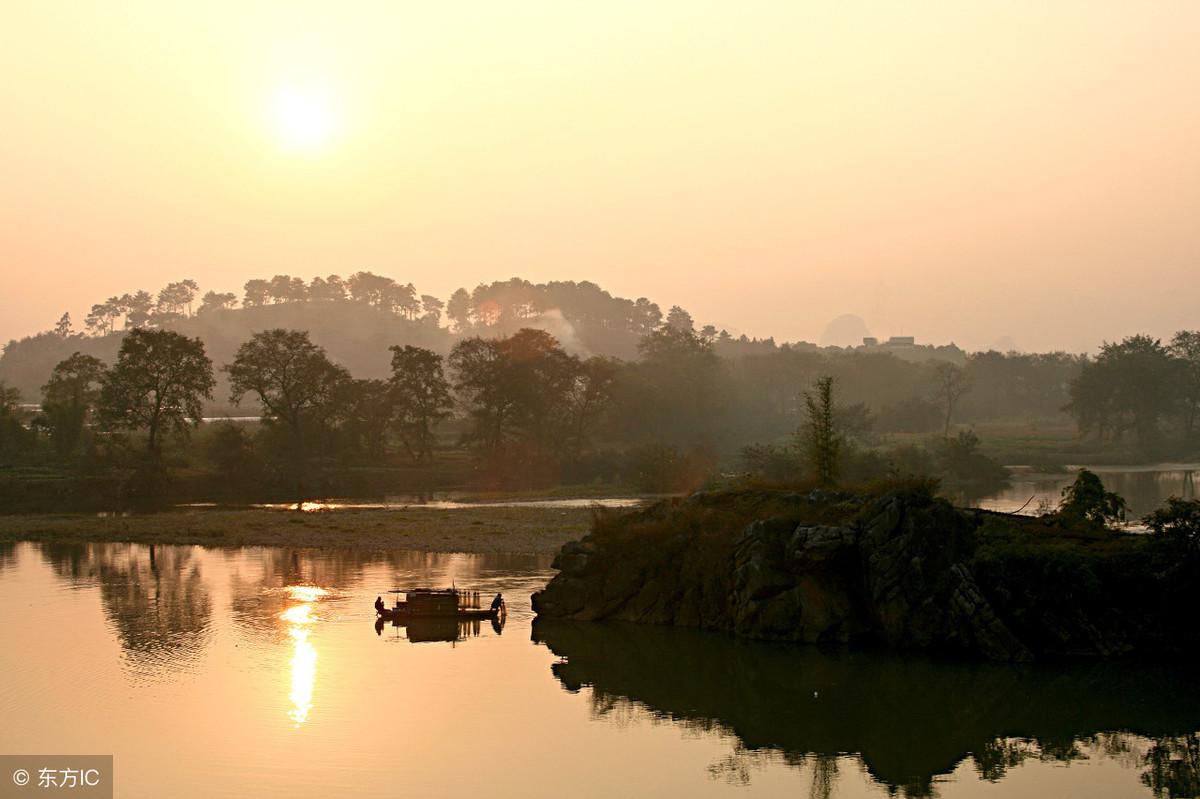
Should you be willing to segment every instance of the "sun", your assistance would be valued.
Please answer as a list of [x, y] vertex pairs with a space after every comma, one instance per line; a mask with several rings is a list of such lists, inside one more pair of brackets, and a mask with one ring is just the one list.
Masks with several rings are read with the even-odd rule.
[[276, 131], [283, 145], [290, 149], [307, 150], [317, 150], [325, 145], [334, 129], [335, 115], [329, 96], [319, 91], [294, 87], [286, 87], [277, 91], [273, 99], [272, 111]]

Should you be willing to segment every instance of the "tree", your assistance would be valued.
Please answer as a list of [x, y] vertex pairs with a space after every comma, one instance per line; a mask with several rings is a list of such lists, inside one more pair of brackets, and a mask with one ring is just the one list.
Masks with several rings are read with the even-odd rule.
[[312, 301], [340, 301], [346, 299], [346, 289], [345, 284], [341, 277], [335, 274], [331, 274], [327, 278], [315, 277], [310, 282], [308, 289], [308, 298]]
[[397, 287], [394, 280], [365, 271], [361, 271], [352, 275], [347, 281], [346, 285], [352, 299], [373, 306], [382, 310], [394, 311], [397, 300]]
[[307, 288], [302, 278], [285, 275], [275, 275], [268, 283], [267, 294], [275, 303], [298, 302], [305, 300], [307, 296]]
[[431, 295], [421, 295], [421, 305], [423, 312], [422, 321], [426, 322], [434, 326], [439, 326], [441, 321], [442, 314], [445, 304], [439, 299]]
[[154, 309], [154, 299], [148, 291], [140, 290], [132, 294], [122, 295], [121, 300], [125, 310], [126, 318], [126, 326], [135, 328], [144, 326], [150, 319]]
[[1139, 445], [1151, 445], [1159, 439], [1161, 419], [1173, 410], [1178, 388], [1179, 365], [1159, 340], [1143, 335], [1136, 335], [1115, 343], [1104, 343], [1096, 360], [1085, 364], [1070, 388], [1071, 402], [1066, 408], [1075, 418], [1082, 433], [1097, 428], [1102, 441], [1106, 432], [1111, 431], [1113, 440], [1120, 441], [1127, 430], [1134, 429]]
[[1170, 497], [1165, 506], [1154, 511], [1143, 519], [1147, 526], [1158, 535], [1172, 539], [1190, 549], [1200, 548], [1200, 501]]
[[88, 315], [85, 319], [85, 325], [93, 334], [98, 336], [109, 335], [114, 331], [116, 318], [120, 317], [123, 312], [122, 305], [119, 298], [113, 297], [103, 303], [93, 305]]
[[690, 331], [694, 330], [694, 323], [690, 314], [685, 310], [678, 306], [672, 306], [669, 311], [666, 318], [666, 324], [670, 327], [684, 331]]
[[158, 293], [156, 311], [160, 314], [171, 316], [191, 316], [192, 304], [199, 289], [196, 282], [189, 279], [168, 284]]
[[272, 329], [255, 334], [238, 348], [233, 363], [224, 367], [231, 381], [231, 401], [236, 405], [249, 393], [256, 395], [268, 422], [283, 433], [282, 463], [294, 482], [298, 501], [304, 499], [304, 477], [308, 462], [317, 446], [329, 433], [331, 423], [350, 398], [348, 370], [331, 362], [322, 348], [312, 343], [307, 332], [281, 329]]
[[705, 343], [692, 331], [665, 325], [642, 338], [636, 346], [641, 360], [622, 369], [613, 388], [615, 411], [612, 418], [620, 423], [625, 435], [632, 440], [668, 443], [691, 449], [710, 444], [727, 430], [725, 417], [728, 395], [725, 370], [712, 345]]
[[48, 429], [57, 454], [65, 458], [76, 450], [82, 437], [87, 419], [95, 409], [100, 397], [100, 390], [105, 372], [104, 364], [97, 358], [77, 352], [55, 366], [48, 381], [42, 388], [42, 410], [43, 422]]
[[519, 442], [531, 458], [539, 460], [564, 448], [570, 393], [580, 369], [579, 360], [563, 351], [554, 337], [544, 331], [524, 328], [509, 338], [487, 340], [476, 337], [459, 342], [451, 352], [449, 363], [456, 377], [455, 387], [469, 408], [474, 423], [466, 438], [492, 457], [499, 455], [509, 443]]
[[147, 453], [153, 458], [159, 454], [161, 433], [168, 430], [186, 434], [189, 425], [198, 426], [202, 412], [202, 400], [209, 399], [215, 384], [211, 362], [200, 339], [186, 337], [173, 331], [134, 329], [124, 337], [115, 365], [103, 377], [98, 414], [107, 428], [117, 430], [147, 430]]
[[244, 285], [243, 306], [247, 308], [265, 305], [270, 289], [268, 281], [260, 279], [254, 279], [247, 281]]
[[61, 338], [67, 338], [72, 335], [72, 324], [69, 312], [64, 312], [54, 327], [54, 333]]
[[838, 459], [841, 441], [836, 429], [833, 390], [834, 379], [828, 375], [815, 381], [815, 392], [805, 392], [804, 397], [807, 419], [804, 425], [798, 433], [799, 447], [819, 483], [823, 486], [830, 486], [836, 483], [838, 472]]
[[208, 291], [203, 297], [200, 306], [197, 311], [197, 315], [201, 315], [215, 311], [231, 309], [236, 305], [237, 300], [236, 295], [231, 292], [218, 293], [213, 291]]
[[1081, 469], [1073, 483], [1062, 490], [1062, 499], [1057, 512], [1059, 516], [1069, 520], [1082, 521], [1102, 526], [1109, 522], [1124, 521], [1127, 502], [1116, 493], [1107, 491], [1096, 474], [1086, 469]]
[[596, 356], [583, 361], [569, 389], [567, 410], [568, 416], [568, 456], [577, 461], [589, 446], [591, 433], [604, 413], [608, 411], [612, 403], [614, 387], [620, 367], [619, 363], [611, 359]]
[[1178, 331], [1167, 348], [1179, 366], [1177, 383], [1181, 418], [1185, 440], [1191, 440], [1197, 432], [1197, 424], [1200, 419], [1200, 331]]
[[25, 427], [19, 418], [21, 395], [17, 389], [9, 387], [0, 380], [0, 458], [6, 461], [16, 459], [32, 444], [33, 436]]
[[371, 379], [348, 380], [343, 386], [344, 394], [339, 412], [344, 431], [355, 444], [365, 450], [369, 458], [378, 459], [384, 455], [386, 446], [386, 434], [396, 412], [396, 398], [391, 386], [383, 380]]
[[645, 296], [635, 300], [631, 310], [629, 325], [632, 332], [639, 336], [644, 336], [648, 335], [662, 324], [663, 315], [658, 305], [650, 301]]
[[956, 365], [947, 361], [939, 361], [934, 368], [934, 384], [933, 397], [935, 401], [943, 411], [944, 428], [943, 435], [948, 438], [954, 411], [960, 399], [970, 389], [970, 383], [963, 369]]
[[409, 283], [404, 285], [393, 284], [388, 293], [388, 304], [391, 309], [410, 320], [414, 320], [420, 312], [422, 307], [413, 284]]
[[442, 357], [429, 349], [407, 346], [391, 346], [392, 357], [390, 382], [395, 404], [394, 425], [411, 458], [417, 462], [431, 459], [433, 454], [433, 431], [436, 425], [448, 416], [453, 403], [450, 393], [450, 386], [444, 375]]
[[446, 307], [447, 315], [454, 325], [455, 331], [460, 333], [468, 329], [471, 323], [472, 305], [471, 295], [464, 288], [459, 288], [452, 294]]

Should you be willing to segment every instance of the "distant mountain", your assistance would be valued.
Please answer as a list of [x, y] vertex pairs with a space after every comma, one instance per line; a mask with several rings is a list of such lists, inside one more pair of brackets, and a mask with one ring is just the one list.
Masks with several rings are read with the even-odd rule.
[[870, 332], [862, 318], [852, 314], [843, 314], [830, 321], [826, 326], [818, 342], [823, 346], [837, 346], [841, 347], [862, 345], [864, 338], [871, 336]]

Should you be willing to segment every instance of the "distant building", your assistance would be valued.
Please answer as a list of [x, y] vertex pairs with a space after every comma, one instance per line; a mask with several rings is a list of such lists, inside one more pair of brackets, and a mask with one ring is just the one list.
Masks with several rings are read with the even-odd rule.
[[911, 336], [893, 336], [888, 339], [887, 344], [889, 346], [915, 346], [915, 337]]
[[863, 345], [869, 347], [877, 346], [879, 343], [877, 338], [868, 336], [862, 339]]

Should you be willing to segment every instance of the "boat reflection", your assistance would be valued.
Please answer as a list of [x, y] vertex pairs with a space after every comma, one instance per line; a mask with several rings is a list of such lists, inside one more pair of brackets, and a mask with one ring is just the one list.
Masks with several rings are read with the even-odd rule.
[[995, 781], [1026, 759], [1060, 762], [1106, 757], [1144, 769], [1141, 780], [1158, 795], [1189, 796], [1200, 780], [1200, 687], [1185, 668], [1122, 662], [1097, 662], [1031, 666], [990, 663], [945, 662], [928, 657], [877, 652], [853, 652], [751, 642], [693, 630], [615, 623], [580, 623], [536, 619], [531, 636], [561, 658], [551, 669], [564, 688], [573, 693], [590, 686], [593, 712], [598, 719], [643, 711], [686, 727], [720, 728], [736, 736], [737, 746], [722, 770], [736, 776], [759, 754], [773, 754], [797, 768], [825, 764], [813, 778], [836, 779], [835, 758], [853, 752], [871, 776], [894, 794], [930, 796], [936, 783], [968, 760], [982, 779]]
[[380, 617], [374, 622], [377, 635], [382, 636], [385, 628], [389, 626], [394, 629], [393, 640], [406, 640], [410, 643], [447, 642], [454, 644], [472, 638], [479, 637], [488, 626], [496, 636], [502, 634], [505, 623], [505, 617], [501, 616], [488, 619], [460, 619], [452, 617], [416, 617], [398, 615], [387, 618]]

